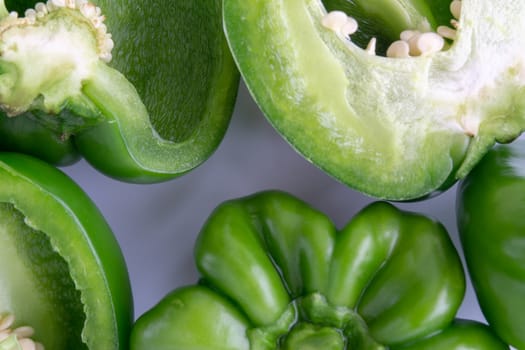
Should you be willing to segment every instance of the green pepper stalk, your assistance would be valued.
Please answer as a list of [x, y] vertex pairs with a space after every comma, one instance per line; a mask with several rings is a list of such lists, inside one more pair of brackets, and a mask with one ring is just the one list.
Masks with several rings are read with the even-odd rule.
[[95, 349], [124, 350], [129, 348], [129, 334], [133, 320], [133, 303], [129, 278], [124, 258], [117, 242], [104, 218], [86, 194], [67, 176], [47, 163], [24, 155], [0, 152], [0, 349], [30, 350], [33, 345], [40, 349], [39, 343], [47, 350]]
[[491, 150], [459, 186], [457, 196], [457, 211], [458, 229], [468, 268], [480, 306], [486, 319], [500, 337], [518, 349], [525, 349], [525, 335], [524, 331], [525, 319], [525, 184], [525, 140], [521, 139], [510, 145], [501, 145]]
[[202, 278], [199, 284], [176, 289], [138, 319], [132, 331], [131, 349], [211, 349], [251, 350], [298, 349], [361, 350], [406, 349], [456, 350], [465, 349], [509, 349], [484, 325], [476, 322], [454, 319], [464, 296], [465, 280], [459, 256], [442, 225], [423, 216], [401, 211], [386, 202], [376, 202], [362, 210], [339, 232], [327, 217], [291, 195], [281, 192], [269, 191], [223, 203], [209, 217], [198, 237], [195, 248], [195, 259]]
[[238, 75], [224, 39], [219, 13], [220, 3], [150, 1], [140, 5], [109, 1], [97, 1], [98, 6], [85, 0], [50, 0], [20, 14], [6, 10], [4, 1], [0, 1], [0, 106], [3, 112], [0, 116], [0, 148], [32, 154], [56, 164], [73, 163], [81, 155], [107, 175], [130, 182], [151, 182], [169, 179], [189, 171], [204, 161], [215, 149], [223, 136], [232, 111], [237, 89]]
[[525, 44], [523, 19], [525, 7], [522, 1], [462, 0], [358, 0], [354, 1], [338, 0], [225, 0], [223, 12], [227, 39], [242, 76], [254, 98], [268, 119], [289, 143], [309, 160], [332, 176], [351, 187], [374, 197], [396, 200], [420, 199], [444, 190], [466, 175], [479, 160], [496, 142], [505, 143], [513, 141], [525, 129], [524, 80]]

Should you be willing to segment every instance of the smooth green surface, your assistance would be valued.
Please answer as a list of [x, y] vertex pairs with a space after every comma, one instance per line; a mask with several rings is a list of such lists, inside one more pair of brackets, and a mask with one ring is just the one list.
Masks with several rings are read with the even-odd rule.
[[[132, 332], [131, 350], [149, 349], [153, 343], [157, 350], [196, 348], [202, 344], [197, 338], [200, 333], [206, 342], [215, 339], [214, 348], [231, 349], [230, 331], [236, 328], [238, 338], [248, 335], [248, 346], [252, 350], [303, 349], [341, 349], [378, 350], [408, 346], [437, 337], [450, 340], [435, 340], [435, 349], [462, 350], [465, 343], [471, 342], [470, 326], [464, 331], [457, 328], [454, 322], [456, 313], [463, 299], [465, 284], [461, 263], [454, 247], [442, 225], [423, 216], [401, 211], [386, 202], [376, 202], [362, 210], [341, 230], [337, 230], [327, 217], [304, 202], [284, 192], [268, 191], [222, 203], [210, 216], [198, 236], [195, 249], [196, 263], [202, 278], [199, 285], [179, 288], [139, 318]], [[495, 344], [505, 347], [484, 327], [476, 349], [496, 350]], [[217, 312], [229, 305], [245, 317], [242, 326]], [[211, 294], [203, 301], [202, 288]], [[191, 332], [184, 323], [196, 326]], [[217, 330], [223, 328], [229, 330], [218, 334]], [[440, 335], [449, 332], [455, 336]]]
[[[516, 1], [464, 0], [457, 39], [448, 50], [430, 55], [397, 60], [374, 55], [321, 25], [326, 10], [321, 0], [225, 0], [223, 13], [227, 38], [240, 71], [252, 95], [271, 123], [293, 147], [307, 159], [350, 187], [376, 197], [400, 200], [419, 198], [450, 187], [458, 178], [465, 175], [494, 142], [508, 142], [520, 134], [524, 127], [524, 81], [521, 73], [525, 26], [521, 20], [525, 10], [525, 3]], [[438, 1], [424, 11], [413, 1], [387, 1], [391, 6], [409, 2], [423, 15], [427, 9], [442, 23], [443, 1]], [[363, 8], [357, 20], [376, 29], [380, 20], [371, 8], [364, 12]], [[392, 12], [385, 11], [381, 1], [365, 2], [388, 19]], [[384, 34], [378, 31], [377, 35], [384, 44]]]
[[[36, 332], [35, 338], [42, 341], [49, 348], [60, 349], [82, 348], [79, 343], [84, 343], [87, 349], [128, 349], [129, 332], [133, 318], [133, 306], [130, 283], [124, 259], [117, 242], [103, 217], [93, 203], [75, 183], [60, 171], [41, 161], [20, 154], [0, 153], [0, 201], [5, 209], [4, 215], [12, 216], [15, 223], [9, 224], [4, 220], [2, 239], [12, 242], [7, 248], [21, 270], [21, 274], [3, 268], [0, 286], [1, 303], [0, 311], [5, 308], [16, 316], [20, 313], [20, 321], [32, 326]], [[15, 228], [23, 224], [27, 225], [24, 234]], [[74, 330], [63, 329], [65, 323]], [[18, 232], [10, 232], [14, 228]]]
[[169, 294], [157, 305], [153, 311], [140, 317], [134, 327], [134, 332], [131, 340], [133, 349], [165, 349], [206, 350], [249, 350], [250, 348], [246, 333], [249, 323], [231, 302], [206, 287], [198, 286], [192, 286], [178, 289]]
[[525, 322], [525, 249], [525, 141], [519, 140], [510, 145], [499, 146], [489, 152], [468, 177], [462, 183], [458, 191], [457, 213], [458, 217], [458, 228], [468, 267], [481, 308], [487, 320], [502, 338], [518, 349], [525, 348], [525, 337], [523, 326]]
[[281, 282], [281, 276], [268, 257], [267, 252], [256, 229], [253, 225], [251, 218], [247, 216], [243, 205], [233, 205], [220, 208], [218, 215], [212, 216], [204, 228], [205, 233], [199, 236], [195, 249], [196, 264], [204, 278], [222, 290], [239, 304], [254, 324], [262, 326], [275, 322], [281, 315], [291, 301], [286, 289]]
[[444, 227], [440, 224], [420, 215], [402, 212], [389, 204], [382, 202], [378, 202], [366, 208], [349, 223], [339, 234], [332, 260], [332, 267], [327, 297], [330, 302], [350, 308], [356, 308], [367, 324], [370, 332], [377, 341], [387, 344], [404, 343], [446, 326], [454, 316], [462, 301], [465, 285], [461, 263]]
[[[56, 164], [71, 162], [69, 147], [75, 148], [95, 167], [111, 177], [130, 182], [154, 182], [166, 180], [186, 173], [206, 160], [218, 146], [228, 126], [237, 92], [239, 76], [224, 37], [220, 12], [222, 2], [215, 0], [204, 2], [169, 1], [150, 1], [137, 3], [129, 1], [100, 1], [94, 2], [102, 9], [115, 46], [110, 67], [88, 61], [73, 75], [51, 65], [55, 63], [44, 44], [41, 55], [32, 61], [50, 62], [48, 72], [43, 62], [38, 68], [11, 62], [4, 62], [2, 73], [18, 71], [21, 75], [38, 77], [43, 80], [41, 87], [63, 95], [50, 111], [47, 99], [49, 93], [42, 93], [27, 113], [21, 114], [28, 125], [14, 126], [6, 120], [7, 116], [2, 113], [0, 127], [4, 126], [10, 141], [0, 142], [1, 149], [29, 153]], [[28, 132], [47, 127], [49, 136], [58, 150], [45, 151], [40, 139], [27, 141]], [[8, 1], [7, 7], [19, 10], [36, 2], [12, 3]], [[75, 78], [81, 82], [80, 89], [66, 82]], [[8, 84], [19, 76], [13, 73], [4, 82]], [[73, 67], [81, 61], [75, 59], [73, 64], [60, 67]], [[44, 73], [51, 77], [44, 81]], [[20, 39], [20, 44], [24, 44], [27, 39]], [[25, 84], [32, 88], [31, 80]], [[52, 74], [55, 68], [60, 74]], [[10, 90], [15, 98], [19, 95]], [[68, 34], [77, 33], [76, 28]]]
[[432, 337], [424, 339], [408, 346], [393, 347], [392, 350], [422, 350], [469, 349], [475, 350], [479, 349], [494, 350], [507, 350], [510, 348], [494, 335], [487, 325], [461, 319], [456, 321], [444, 331]]

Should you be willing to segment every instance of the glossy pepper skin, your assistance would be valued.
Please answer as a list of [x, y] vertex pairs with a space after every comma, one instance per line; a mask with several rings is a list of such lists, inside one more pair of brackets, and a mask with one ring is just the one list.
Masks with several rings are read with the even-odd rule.
[[503, 339], [518, 349], [525, 349], [525, 183], [525, 141], [521, 139], [509, 145], [498, 146], [489, 152], [475, 169], [461, 184], [458, 191], [457, 210], [458, 228], [469, 272], [482, 310], [488, 322]]
[[195, 259], [202, 278], [199, 284], [176, 289], [138, 319], [132, 331], [131, 350], [156, 349], [252, 349], [461, 349], [465, 347], [479, 349], [508, 349], [483, 324], [454, 319], [464, 294], [464, 275], [458, 255], [443, 226], [423, 216], [401, 211], [386, 202], [373, 203], [355, 216], [346, 227], [338, 231], [326, 216], [293, 196], [282, 192], [269, 191], [223, 203], [212, 214], [204, 226], [196, 242]]
[[44, 345], [46, 349], [62, 350], [87, 349], [129, 350], [129, 334], [133, 319], [133, 302], [129, 278], [125, 262], [117, 241], [101, 213], [83, 191], [65, 174], [43, 161], [25, 155], [0, 152], [0, 314], [13, 314], [17, 320], [15, 326], [26, 325], [35, 329], [34, 339]]
[[[45, 91], [35, 94], [35, 99], [23, 113], [8, 114], [12, 107], [4, 98], [4, 93], [0, 94], [0, 150], [27, 153], [57, 165], [70, 164], [83, 157], [96, 168], [107, 175], [126, 182], [146, 183], [164, 181], [186, 173], [202, 163], [213, 153], [222, 139], [230, 120], [238, 88], [239, 76], [223, 34], [220, 1], [167, 1], [161, 0], [133, 1], [94, 0], [93, 3], [101, 9], [105, 24], [114, 44], [110, 63], [101, 62], [78, 69], [90, 72], [80, 80], [78, 92], [74, 87], [60, 87], [71, 74], [67, 71], [69, 63], [49, 68], [49, 72], [63, 73], [66, 78], [62, 79], [59, 74], [48, 74], [42, 86], [60, 86], [50, 93]], [[6, 73], [13, 63], [0, 54], [0, 83], [15, 80], [18, 75], [36, 76], [44, 71], [20, 65], [12, 76]], [[6, 0], [5, 20], [8, 11], [17, 11], [22, 18], [26, 9], [34, 7], [38, 1]], [[52, 53], [43, 50], [33, 61], [53, 62]], [[63, 95], [54, 106], [47, 95], [58, 91]], [[19, 79], [26, 85], [18, 89], [23, 92], [32, 89], [31, 84]], [[0, 37], [0, 45], [7, 40], [7, 30]], [[24, 38], [16, 41], [21, 45], [32, 40]], [[3, 84], [2, 89], [15, 90]]]

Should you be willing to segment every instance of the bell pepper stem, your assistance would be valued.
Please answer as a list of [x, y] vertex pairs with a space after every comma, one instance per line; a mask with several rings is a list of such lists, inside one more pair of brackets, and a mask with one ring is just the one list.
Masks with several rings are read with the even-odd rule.
[[[291, 303], [279, 319], [274, 323], [265, 327], [260, 327], [252, 329], [248, 331], [248, 336], [250, 340], [251, 350], [274, 350], [279, 338], [288, 332], [291, 326], [297, 318], [297, 309], [295, 303]], [[291, 349], [296, 349], [292, 347]]]
[[345, 343], [342, 334], [336, 330], [330, 327], [319, 326], [307, 323], [300, 323], [294, 327], [285, 339], [281, 348], [283, 350], [293, 350], [295, 349], [310, 350], [322, 349], [327, 350], [341, 350], [345, 349]]
[[319, 324], [328, 325], [333, 328], [339, 330], [348, 340], [347, 349], [354, 349], [381, 350], [386, 349], [374, 340], [369, 333], [365, 322], [355, 311], [345, 307], [336, 307], [330, 304], [325, 297], [317, 293], [313, 293], [301, 299], [299, 303], [299, 308], [303, 318], [314, 324]]

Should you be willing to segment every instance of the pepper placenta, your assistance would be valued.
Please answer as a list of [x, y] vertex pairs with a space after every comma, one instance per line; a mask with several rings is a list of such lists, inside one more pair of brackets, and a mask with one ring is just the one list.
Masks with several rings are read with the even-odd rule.
[[451, 0], [323, 0], [224, 0], [224, 18], [226, 34], [233, 54], [248, 88], [268, 119], [290, 144], [309, 160], [345, 184], [378, 198], [401, 200], [420, 198], [448, 188], [467, 173], [495, 142], [505, 143], [514, 140], [525, 127], [524, 23], [525, 5], [523, 1]]
[[[0, 339], [0, 349], [20, 349], [9, 345], [25, 342], [21, 339], [30, 329], [32, 339], [49, 350], [93, 349], [124, 350], [129, 348], [129, 334], [133, 319], [133, 304], [130, 283], [125, 262], [119, 246], [109, 226], [94, 204], [80, 188], [67, 176], [47, 163], [25, 155], [10, 153], [0, 153]], [[23, 335], [13, 336], [22, 325]]]
[[72, 163], [82, 156], [102, 172], [117, 179], [133, 182], [152, 182], [165, 180], [190, 171], [210, 156], [221, 140], [229, 123], [237, 91], [239, 76], [223, 34], [220, 1], [121, 1], [97, 0], [95, 4], [82, 0], [50, 0], [43, 4], [32, 1], [7, 1], [7, 9], [2, 0], [0, 4], [0, 69], [0, 149], [28, 153], [57, 165]]
[[200, 283], [176, 289], [138, 319], [132, 331], [131, 349], [223, 349], [239, 350], [282, 349], [327, 349], [332, 350], [355, 349], [508, 349], [505, 345], [489, 331], [488, 326], [475, 322], [454, 319], [463, 299], [465, 280], [459, 256], [442, 225], [421, 215], [401, 211], [386, 202], [373, 203], [357, 214], [342, 230], [338, 231], [326, 216], [293, 196], [282, 192], [269, 191], [223, 203], [210, 216], [197, 239], [195, 250], [196, 263], [202, 277]]
[[518, 349], [525, 349], [525, 209], [525, 140], [521, 139], [510, 145], [501, 145], [490, 151], [461, 184], [458, 191], [457, 209], [458, 227], [468, 269], [483, 313], [488, 322], [503, 339]]

